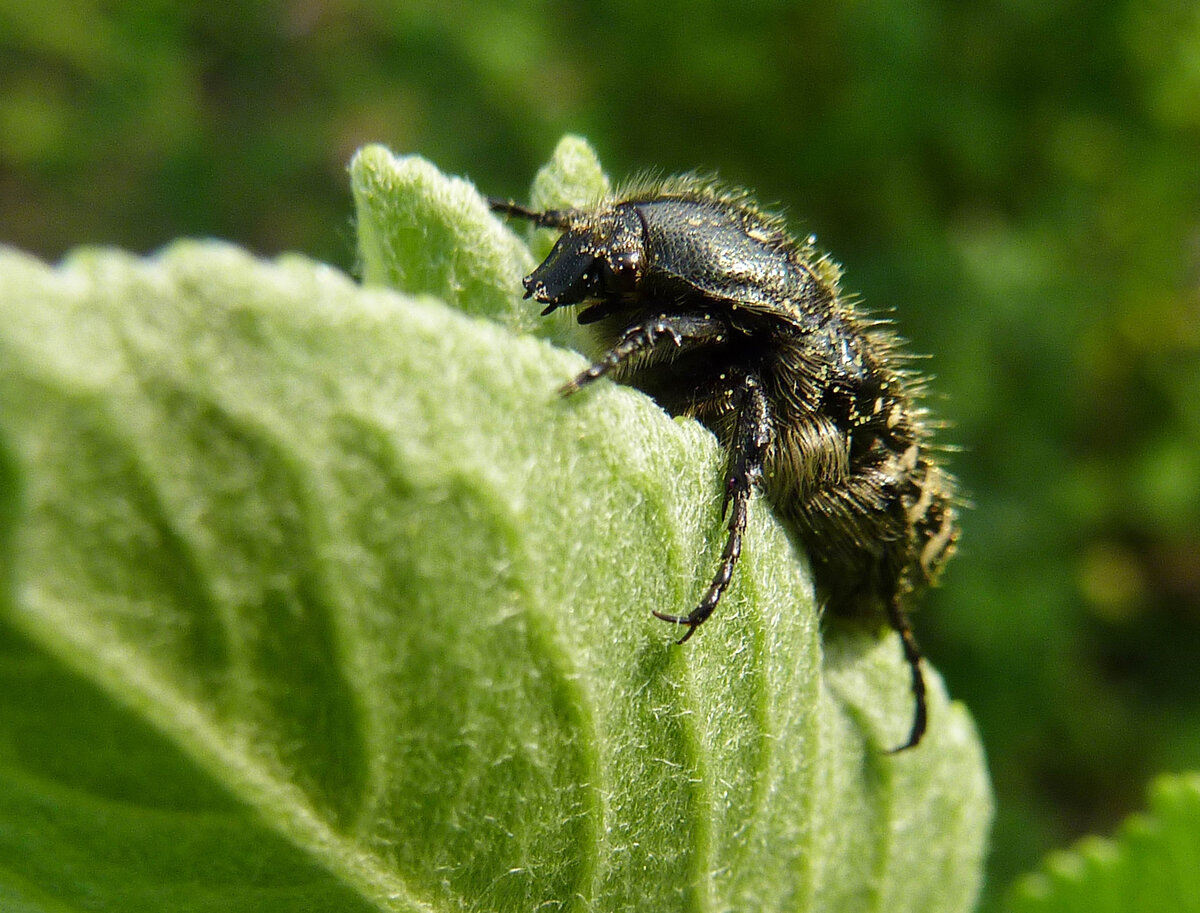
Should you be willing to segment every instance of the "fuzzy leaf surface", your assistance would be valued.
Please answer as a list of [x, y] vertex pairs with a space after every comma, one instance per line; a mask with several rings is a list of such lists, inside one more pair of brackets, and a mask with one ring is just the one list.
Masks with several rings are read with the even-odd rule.
[[819, 629], [804, 563], [763, 502], [754, 503], [744, 559], [719, 615], [683, 649], [649, 611], [689, 609], [721, 551], [720, 455], [713, 437], [693, 422], [674, 422], [638, 393], [606, 384], [564, 402], [554, 392], [583, 360], [503, 324], [520, 318], [519, 277], [533, 257], [469, 192], [449, 197], [437, 171], [375, 152], [358, 158], [353, 175], [364, 238], [401, 232], [362, 207], [363, 180], [375, 181], [380, 214], [393, 213], [386, 170], [418, 167], [427, 179], [400, 208], [442, 207], [452, 250], [441, 264], [368, 267], [413, 276], [444, 301], [367, 286], [296, 255], [267, 263], [222, 243], [179, 242], [152, 259], [84, 249], [56, 267], [0, 250], [0, 907], [6, 910], [613, 911], [968, 911], [977, 890], [990, 798], [980, 747], [969, 719], [931, 673], [933, 729], [919, 750], [894, 757], [882, 752], [906, 732], [911, 707], [906, 671], [893, 638]]

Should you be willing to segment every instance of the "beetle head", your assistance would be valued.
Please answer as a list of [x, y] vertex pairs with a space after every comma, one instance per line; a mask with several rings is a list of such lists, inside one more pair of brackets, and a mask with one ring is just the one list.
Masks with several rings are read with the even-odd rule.
[[634, 296], [643, 273], [644, 259], [643, 225], [633, 207], [619, 206], [595, 211], [570, 211], [562, 214], [562, 234], [545, 260], [523, 280], [526, 296], [546, 305], [543, 316], [558, 308], [597, 301], [609, 302]]

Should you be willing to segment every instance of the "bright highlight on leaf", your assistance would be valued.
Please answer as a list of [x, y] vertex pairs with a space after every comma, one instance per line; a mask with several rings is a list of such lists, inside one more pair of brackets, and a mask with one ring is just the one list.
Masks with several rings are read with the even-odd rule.
[[699, 425], [672, 421], [641, 395], [607, 384], [565, 403], [554, 392], [582, 360], [518, 332], [537, 323], [517, 294], [533, 256], [464, 183], [375, 147], [359, 153], [352, 170], [367, 287], [298, 256], [265, 263], [223, 244], [180, 242], [150, 260], [88, 249], [52, 269], [15, 252], [0, 253], [0, 908], [27, 910], [529, 911], [534, 910], [969, 911], [978, 887], [990, 798], [980, 747], [964, 709], [947, 702], [935, 675], [930, 736], [908, 757], [882, 754], [904, 729], [911, 703], [896, 642], [865, 632], [820, 632], [803, 563], [763, 503], [754, 504], [744, 561], [719, 617], [682, 649], [649, 613], [688, 606], [720, 544], [719, 453]]

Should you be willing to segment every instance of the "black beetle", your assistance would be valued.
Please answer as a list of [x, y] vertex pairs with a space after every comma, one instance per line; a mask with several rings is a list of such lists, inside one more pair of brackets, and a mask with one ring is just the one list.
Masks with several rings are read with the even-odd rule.
[[548, 257], [524, 280], [525, 296], [545, 305], [544, 316], [561, 307], [579, 306], [578, 323], [592, 325], [600, 350], [593, 364], [562, 388], [567, 395], [606, 375], [645, 391], [671, 414], [695, 417], [714, 433], [726, 448], [725, 499], [728, 532], [720, 566], [695, 608], [684, 616], [654, 611], [659, 619], [689, 628], [679, 642], [684, 643], [715, 610], [739, 560], [752, 490], [762, 487], [780, 518], [791, 525], [809, 552], [817, 585], [832, 610], [846, 615], [880, 611], [900, 637], [911, 672], [915, 709], [909, 737], [896, 751], [917, 746], [926, 730], [927, 710], [921, 655], [905, 614], [917, 592], [934, 582], [958, 541], [955, 482], [939, 465], [930, 441], [933, 424], [919, 399], [922, 386], [886, 326], [865, 316], [840, 292], [840, 266], [816, 250], [813, 238], [796, 243], [779, 219], [756, 206], [747, 194], [689, 176], [634, 187], [587, 208], [535, 211], [501, 199], [490, 199], [492, 210], [562, 232]]

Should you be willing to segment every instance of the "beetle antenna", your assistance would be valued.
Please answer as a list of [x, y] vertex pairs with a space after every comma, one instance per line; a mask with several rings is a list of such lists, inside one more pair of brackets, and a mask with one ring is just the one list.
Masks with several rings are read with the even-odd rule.
[[512, 201], [496, 197], [487, 197], [490, 210], [512, 217], [524, 219], [532, 222], [540, 227], [553, 228], [564, 230], [569, 227], [568, 211], [557, 210], [537, 211], [520, 205]]

